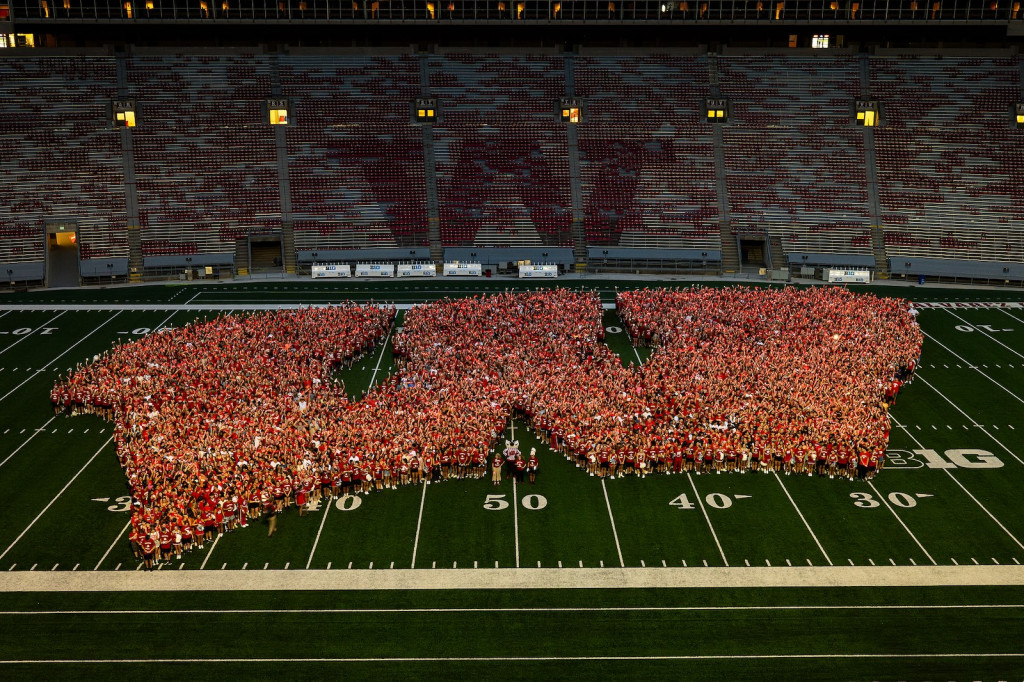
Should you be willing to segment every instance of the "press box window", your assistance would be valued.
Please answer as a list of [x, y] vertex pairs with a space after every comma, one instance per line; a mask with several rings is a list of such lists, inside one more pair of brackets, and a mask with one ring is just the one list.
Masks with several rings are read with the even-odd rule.
[[414, 99], [413, 106], [413, 114], [414, 120], [418, 123], [427, 124], [431, 124], [436, 122], [438, 114], [437, 105], [437, 100], [430, 98]]
[[869, 100], [858, 100], [856, 103], [856, 124], [868, 127], [874, 127], [878, 125], [880, 120], [879, 111], [879, 105], [877, 101]]
[[291, 118], [290, 113], [290, 109], [288, 100], [282, 99], [273, 99], [266, 102], [268, 120], [271, 125], [289, 125]]
[[705, 100], [705, 112], [706, 120], [711, 123], [723, 123], [728, 120], [729, 104], [727, 99], [712, 99], [710, 98]]
[[1019, 103], [1015, 105], [1015, 117], [1016, 125], [1017, 129], [1024, 129], [1024, 103]]
[[113, 104], [113, 122], [115, 127], [121, 127], [134, 128], [137, 124], [137, 115], [135, 101], [115, 101]]
[[560, 100], [558, 104], [559, 119], [562, 123], [569, 124], [579, 124], [583, 119], [583, 103], [581, 98], [577, 97], [565, 97]]

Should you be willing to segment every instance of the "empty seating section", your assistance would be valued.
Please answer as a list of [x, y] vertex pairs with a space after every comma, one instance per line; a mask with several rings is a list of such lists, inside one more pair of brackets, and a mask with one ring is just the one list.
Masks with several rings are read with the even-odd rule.
[[865, 167], [864, 134], [853, 122], [855, 99], [860, 95], [859, 68], [856, 56], [839, 55], [833, 56], [722, 56], [718, 61], [723, 96], [730, 98], [729, 124], [723, 129], [725, 165], [733, 231], [764, 232], [780, 236], [784, 252], [847, 253], [871, 254], [871, 218]]
[[702, 122], [701, 107], [709, 92], [708, 58], [701, 56], [595, 56], [577, 58], [575, 66], [576, 91], [584, 100], [585, 123], [579, 127], [580, 170], [584, 211], [584, 231], [588, 244], [630, 247], [699, 248], [720, 248], [713, 142], [710, 128]]
[[298, 250], [335, 249], [388, 246], [423, 246], [429, 243], [422, 130], [412, 119], [411, 103], [420, 94], [419, 61], [413, 56], [383, 56], [293, 55], [280, 57], [280, 76], [283, 95], [289, 98], [295, 115], [286, 131], [295, 243]]
[[435, 162], [437, 175], [441, 240], [444, 246], [475, 245], [499, 246], [572, 245], [572, 216], [567, 134], [557, 117], [559, 100], [565, 93], [565, 63], [563, 57], [447, 54], [428, 58], [430, 94], [438, 99], [440, 119], [434, 127]]
[[110, 104], [116, 93], [116, 66], [113, 57], [87, 56], [67, 56], [0, 58], [0, 158], [4, 164], [0, 179], [0, 263], [42, 262], [45, 257], [45, 223], [50, 222], [76, 223], [80, 258], [125, 257], [128, 249], [125, 231], [125, 197], [120, 138], [110, 123]]
[[890, 256], [909, 255], [933, 258], [1024, 261], [1024, 133], [1014, 129], [1011, 114], [1014, 103], [1021, 101], [1020, 65], [1017, 58], [928, 56], [876, 56], [870, 60], [872, 89], [882, 106], [883, 125], [876, 132], [880, 199], [887, 252]]
[[130, 96], [138, 102], [138, 125], [133, 132], [141, 243], [143, 256], [234, 252], [236, 241], [248, 233], [280, 229], [281, 215], [274, 135], [265, 115], [265, 101], [270, 95], [270, 68], [266, 57], [258, 54], [216, 55], [135, 55], [127, 57], [127, 76]]

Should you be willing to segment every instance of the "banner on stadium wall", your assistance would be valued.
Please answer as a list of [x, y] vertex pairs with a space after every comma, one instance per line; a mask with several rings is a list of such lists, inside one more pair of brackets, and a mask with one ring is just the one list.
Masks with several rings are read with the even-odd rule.
[[557, 265], [519, 265], [519, 278], [553, 278], [558, 276], [558, 269]]
[[443, 276], [482, 276], [482, 265], [479, 263], [463, 263], [456, 261], [443, 263]]
[[356, 277], [393, 277], [395, 273], [395, 268], [394, 264], [378, 264], [356, 263]]
[[870, 283], [871, 279], [871, 272], [866, 270], [836, 270], [830, 269], [826, 271], [827, 279], [828, 283]]
[[399, 264], [397, 267], [397, 277], [432, 277], [436, 276], [436, 267], [431, 263], [427, 264]]
[[311, 269], [312, 278], [328, 278], [351, 277], [351, 266], [344, 264], [314, 264]]

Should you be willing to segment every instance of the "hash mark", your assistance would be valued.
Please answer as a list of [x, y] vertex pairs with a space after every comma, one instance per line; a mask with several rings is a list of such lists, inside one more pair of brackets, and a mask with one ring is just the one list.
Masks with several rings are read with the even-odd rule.
[[432, 563], [432, 568], [436, 568], [436, 561], [435, 561], [433, 562]]
[[221, 571], [226, 569], [227, 563], [225, 563], [227, 562], [223, 563]]
[[[769, 560], [767, 559], [765, 560], [766, 566], [771, 567], [771, 564]], [[705, 564], [706, 566], [706, 561]]]
[[874, 566], [876, 565], [872, 558], [869, 558], [868, 560], [871, 565]]
[[994, 565], [1000, 565], [997, 559], [993, 557], [991, 558]]
[[329, 570], [331, 569], [332, 562], [329, 561], [326, 568]]
[[951, 557], [951, 560], [954, 565], [959, 566], [959, 563], [955, 560], [956, 559]]
[[268, 568], [269, 564], [269, 562], [268, 562], [264, 564], [263, 570], [266, 570]]
[[77, 571], [78, 568], [80, 564], [78, 564], [76, 563], [72, 570], [73, 571]]
[[[604, 565], [603, 560], [600, 560], [599, 563], [600, 568], [604, 568]], [[538, 562], [538, 569], [540, 566], [540, 562]]]
[[559, 560], [558, 563], [558, 567], [561, 568], [563, 567], [562, 564], [561, 560]]
[[808, 566], [813, 566], [813, 564], [812, 562], [808, 557], [807, 562]]
[[583, 568], [583, 562], [581, 559], [578, 563], [579, 567], [582, 568]]
[[792, 567], [792, 563], [791, 563], [790, 559], [787, 558], [786, 561], [787, 566]]
[[979, 563], [976, 558], [972, 557], [971, 559], [972, 561], [975, 565], [979, 565]]
[[687, 563], [685, 559], [682, 561], [683, 567], [687, 567]]
[[663, 567], [666, 567], [667, 569], [667, 563], [663, 558], [662, 563]]
[[855, 564], [853, 560], [848, 558], [848, 561], [851, 566], [855, 566]]
[[913, 566], [916, 566], [917, 565], [914, 559], [912, 557], [908, 559]]
[[349, 562], [348, 567], [346, 568], [351, 569], [353, 564], [351, 563], [353, 562]]
[[748, 559], [744, 559], [744, 562], [746, 567], [750, 567], [750, 563]]
[[246, 570], [247, 568], [247, 563], [246, 561], [243, 565], [242, 570]]
[[[391, 561], [390, 564], [390, 569], [394, 569], [394, 561]], [[476, 568], [476, 562], [474, 562], [474, 568]]]
[[114, 570], [118, 572], [122, 564], [120, 563], [118, 563]]
[[59, 563], [57, 563], [51, 568], [51, 572], [56, 570], [59, 565]]
[[646, 567], [644, 560], [641, 560], [640, 562], [642, 567]]
[[896, 563], [894, 559], [890, 557], [889, 562], [890, 560], [891, 565], [896, 566]]
[[1020, 565], [1020, 563], [1016, 557], [1014, 557], [1013, 560], [1015, 564]]

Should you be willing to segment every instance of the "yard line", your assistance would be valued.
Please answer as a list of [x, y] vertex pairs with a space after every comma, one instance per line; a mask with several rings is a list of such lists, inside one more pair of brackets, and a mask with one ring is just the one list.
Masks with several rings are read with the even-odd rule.
[[946, 350], [960, 360], [972, 368], [987, 379], [1007, 393], [1020, 402], [1024, 403], [1024, 399], [1017, 395], [995, 380], [976, 366], [965, 359], [950, 349], [935, 338], [922, 330], [922, 334], [930, 339], [935, 343]]
[[981, 429], [992, 441], [996, 443], [1021, 464], [1024, 465], [1024, 460], [1022, 460], [1011, 450], [988, 432], [986, 428], [971, 417], [952, 401], [936, 387], [918, 374], [916, 377], [924, 383], [971, 422], [974, 426]]
[[114, 540], [97, 564], [93, 570], [98, 570], [107, 557], [121, 538], [131, 525], [130, 519]]
[[200, 567], [200, 571], [204, 569], [215, 548], [221, 537], [221, 533], [218, 533], [213, 542], [209, 551], [203, 561]]
[[694, 494], [708, 525], [724, 563], [727, 568], [729, 563], [725, 555], [716, 533], [711, 522], [702, 499], [696, 488], [695, 483], [691, 474], [687, 471], [687, 477], [693, 490]]
[[927, 551], [905, 523], [889, 504], [887, 498], [880, 493], [872, 481], [866, 481], [874, 492], [878, 500], [880, 500], [899, 522], [933, 565], [937, 565], [937, 563]]
[[7, 456], [0, 464], [0, 468], [5, 464], [37, 435], [49, 425], [57, 416], [53, 416], [41, 427], [33, 431], [33, 433], [16, 449]]
[[328, 500], [326, 506], [318, 531], [305, 568], [309, 569], [325, 523], [331, 507], [332, 507], [331, 500]]
[[830, 566], [834, 565], [829, 556], [821, 544], [804, 516], [785, 486], [783, 482], [776, 472], [774, 476], [790, 501], [803, 522], [808, 531], [811, 535], [819, 549]]
[[45, 366], [37, 370], [6, 394], [0, 397], [0, 401], [3, 401], [20, 388], [26, 383], [33, 379], [39, 374], [47, 370], [54, 365], [57, 361], [90, 336], [114, 319], [122, 311], [117, 311], [109, 318], [87, 334], [81, 337], [73, 344], [65, 349], [62, 353], [48, 361]]
[[[1024, 549], [1024, 545], [965, 487], [948, 469], [943, 469], [947, 476], [963, 490], [979, 507], [987, 515], [1006, 533], [1015, 544]], [[910, 433], [904, 426], [894, 419], [889, 418], [908, 435], [917, 444], [918, 448], [924, 449], [922, 444], [915, 438]]]
[[347, 658], [311, 657], [277, 658], [162, 658], [104, 659], [18, 659], [0, 660], [0, 665], [10, 665], [91, 664], [96, 665], [190, 663], [264, 664], [269, 663], [392, 663], [501, 662], [620, 661], [707, 661], [730, 660], [821, 660], [844, 659], [919, 659], [976, 658], [981, 659], [1004, 658], [1024, 658], [1024, 652], [916, 653], [893, 653], [732, 654], [624, 655], [590, 656], [490, 656], [468, 657], [351, 657]]
[[0, 350], [0, 355], [1, 355], [42, 329], [46, 328], [50, 324], [68, 311], [64, 310], [55, 316], [29, 333], [22, 336], [20, 338], [4, 348]]
[[378, 372], [385, 352], [387, 348], [387, 344], [389, 340], [391, 335], [391, 331], [389, 331], [382, 345], [382, 349], [376, 365], [371, 376], [371, 380], [369, 384], [368, 389], [372, 388], [375, 382], [375, 378]]
[[9, 552], [57, 500], [95, 459], [106, 446], [112, 442], [114, 436], [111, 436], [94, 454], [45, 507], [33, 520], [3, 552], [0, 556], [1, 561]]
[[948, 313], [965, 324], [975, 329], [980, 332], [986, 337], [993, 341], [1020, 358], [1024, 360], [1024, 355], [1013, 349], [992, 336], [985, 330], [979, 326], [971, 323], [953, 312], [949, 309], [943, 309]]
[[606, 487], [604, 477], [601, 478], [601, 483], [608, 511], [619, 560], [621, 568], [625, 566], [618, 536], [615, 522]]
[[516, 568], [520, 568], [520, 551], [519, 542], [518, 519], [517, 483], [516, 478], [513, 476], [513, 502], [512, 500], [514, 523], [515, 547]]
[[[415, 565], [418, 547], [418, 543], [420, 532], [425, 502], [425, 497], [428, 486], [426, 485], [422, 485], [423, 493], [422, 491], [421, 500], [417, 522], [414, 543], [410, 568], [414, 569]], [[349, 566], [351, 569], [351, 562]]]

